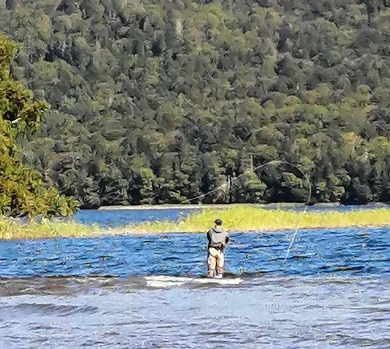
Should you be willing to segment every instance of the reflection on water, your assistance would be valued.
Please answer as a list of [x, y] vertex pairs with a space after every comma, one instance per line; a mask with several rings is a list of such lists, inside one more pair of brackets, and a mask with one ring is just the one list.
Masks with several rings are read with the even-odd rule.
[[287, 248], [293, 232], [282, 232], [278, 234], [232, 234], [232, 243], [227, 252], [227, 278], [217, 281], [205, 279], [205, 236], [188, 234], [127, 237], [109, 237], [90, 239], [52, 239], [32, 241], [0, 241], [0, 348], [200, 348], [363, 348], [390, 348], [390, 235], [388, 229], [347, 229], [332, 231], [320, 230], [299, 232], [288, 259], [284, 264]]

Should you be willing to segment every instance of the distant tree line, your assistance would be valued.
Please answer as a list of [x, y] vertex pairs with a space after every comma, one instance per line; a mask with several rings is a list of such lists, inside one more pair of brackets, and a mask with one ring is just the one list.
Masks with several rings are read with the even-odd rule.
[[[223, 0], [219, 1], [167, 0], [0, 0], [0, 29], [22, 45], [11, 73], [35, 92], [35, 98], [48, 101], [51, 107], [38, 133], [18, 140], [23, 149], [24, 162], [35, 167], [48, 185], [57, 187], [60, 193], [78, 198], [84, 208], [103, 205], [179, 203], [214, 190], [212, 194], [189, 202], [203, 201], [207, 203], [305, 201], [311, 185], [313, 202], [367, 203], [373, 201], [390, 201], [390, 0]], [[294, 166], [269, 165], [257, 171], [258, 166], [276, 159], [284, 161]]]

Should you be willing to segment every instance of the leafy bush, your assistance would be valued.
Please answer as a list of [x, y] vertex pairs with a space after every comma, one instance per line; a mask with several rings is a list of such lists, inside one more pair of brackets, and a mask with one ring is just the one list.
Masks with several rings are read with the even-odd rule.
[[25, 216], [32, 217], [37, 215], [48, 216], [60, 215], [65, 216], [71, 215], [77, 207], [77, 203], [74, 199], [61, 196], [58, 191], [43, 184], [41, 176], [38, 172], [23, 165], [21, 161], [17, 141], [28, 132], [36, 131], [48, 107], [47, 103], [40, 101], [34, 101], [32, 92], [28, 90], [19, 82], [13, 81], [10, 75], [10, 67], [15, 51], [15, 44], [0, 35], [0, 214], [12, 216]]

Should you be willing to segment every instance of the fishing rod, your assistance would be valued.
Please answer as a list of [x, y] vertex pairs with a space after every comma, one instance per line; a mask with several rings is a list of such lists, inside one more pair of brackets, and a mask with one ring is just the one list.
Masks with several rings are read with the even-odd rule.
[[[276, 165], [283, 164], [291, 166], [298, 170], [301, 174], [304, 177], [308, 178], [308, 177], [298, 166], [287, 161], [279, 160], [273, 160], [264, 164], [254, 167], [250, 172], [254, 172], [262, 169], [270, 165]], [[183, 204], [190, 203], [195, 200], [202, 199], [222, 189], [227, 187], [227, 183], [224, 183], [216, 188], [205, 193], [185, 200], [180, 203]], [[249, 172], [247, 171], [232, 179], [232, 182], [236, 181], [247, 174]], [[307, 202], [308, 204], [311, 199], [311, 183], [309, 179], [310, 189], [310, 194]], [[229, 191], [233, 190], [231, 188], [227, 188], [228, 192]]]
[[[289, 254], [294, 243], [299, 230], [299, 226], [296, 221], [296, 223], [297, 227], [293, 235], [288, 248], [287, 251], [286, 256], [284, 260], [284, 264], [285, 264], [289, 256]], [[305, 215], [309, 206], [310, 200], [311, 202], [312, 188], [311, 183], [308, 175], [306, 174], [305, 176], [307, 180], [309, 183], [309, 191], [308, 196], [303, 213], [303, 215]]]
[[[270, 165], [278, 165], [283, 164], [291, 166], [298, 170], [302, 176], [307, 181], [309, 189], [308, 196], [305, 203], [305, 207], [303, 213], [304, 216], [307, 212], [307, 210], [312, 198], [312, 184], [309, 175], [302, 170], [296, 165], [284, 160], [273, 160], [264, 164], [257, 166], [250, 171], [253, 172], [260, 170]], [[183, 204], [192, 202], [194, 200], [202, 199], [210, 195], [223, 189], [227, 190], [228, 192], [232, 190], [231, 186], [227, 188], [227, 182], [218, 187], [205, 193], [183, 201], [181, 203]], [[300, 229], [297, 220], [296, 222], [296, 228], [293, 234], [289, 244], [283, 264], [285, 264], [289, 256], [292, 247], [296, 239], [296, 237]], [[247, 171], [232, 179], [232, 183], [245, 175], [249, 172]]]

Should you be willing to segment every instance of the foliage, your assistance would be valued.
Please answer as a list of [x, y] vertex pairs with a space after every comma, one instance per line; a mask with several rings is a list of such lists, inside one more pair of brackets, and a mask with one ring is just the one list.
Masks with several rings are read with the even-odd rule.
[[14, 216], [26, 216], [31, 217], [37, 215], [47, 216], [58, 215], [67, 216], [74, 212], [77, 205], [73, 199], [60, 196], [57, 190], [44, 186], [38, 172], [22, 165], [18, 152], [17, 140], [24, 135], [27, 131], [31, 132], [37, 129], [48, 106], [45, 102], [33, 102], [32, 92], [24, 88], [21, 83], [13, 81], [10, 75], [10, 66], [15, 50], [15, 45], [0, 35], [0, 180], [0, 214]]
[[0, 239], [28, 239], [47, 238], [72, 237], [93, 236], [98, 234], [99, 230], [97, 226], [86, 226], [72, 222], [56, 222], [44, 219], [40, 222], [35, 222], [23, 223], [19, 221], [7, 219], [0, 217]]
[[[308, 194], [307, 182], [293, 168], [298, 169], [310, 178], [313, 202], [366, 203], [372, 201], [390, 201], [390, 142], [390, 54], [390, 1], [330, 0], [297, 1], [293, 0], [166, 1], [100, 0], [13, 0], [0, 10], [0, 29], [22, 45], [12, 70], [13, 75], [33, 90], [37, 98], [46, 100], [52, 105], [38, 133], [27, 140], [20, 140], [24, 154], [24, 161], [38, 170], [49, 184], [57, 187], [62, 194], [74, 195], [84, 207], [97, 207], [101, 205], [179, 203], [184, 201], [212, 203], [306, 201]], [[296, 167], [269, 166], [260, 170], [255, 168], [276, 159], [291, 163]], [[212, 190], [211, 196], [200, 196]]]

